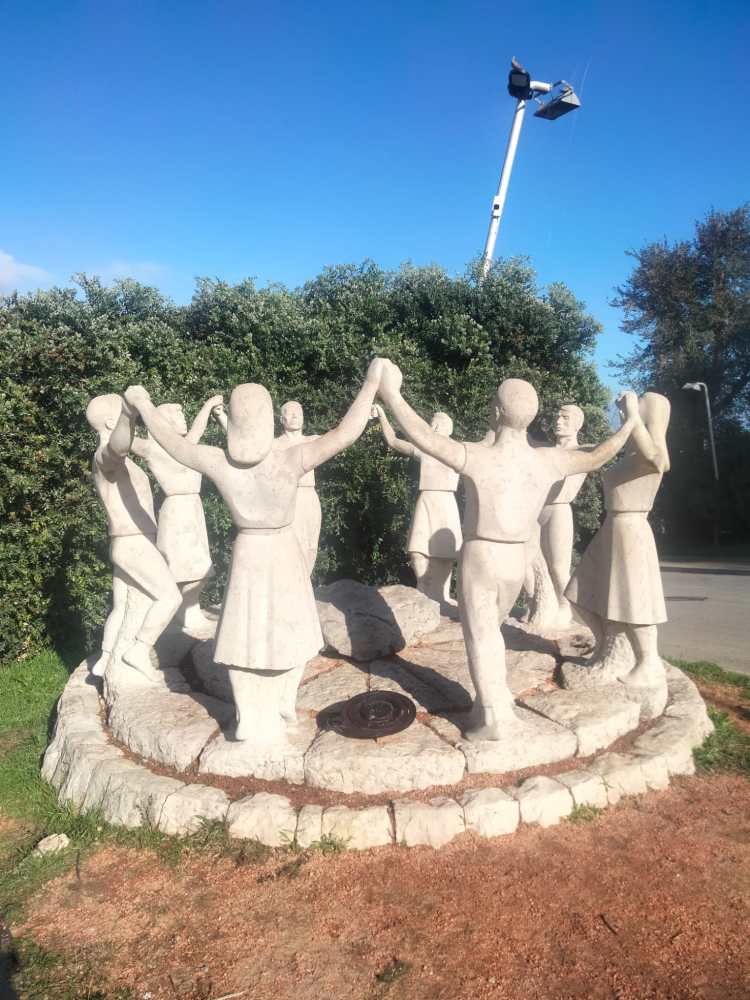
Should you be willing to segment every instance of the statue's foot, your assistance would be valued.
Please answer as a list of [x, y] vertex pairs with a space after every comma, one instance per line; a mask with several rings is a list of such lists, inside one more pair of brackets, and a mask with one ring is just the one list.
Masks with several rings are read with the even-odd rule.
[[283, 747], [289, 745], [284, 726], [279, 715], [275, 721], [266, 720], [260, 725], [257, 720], [241, 719], [237, 721], [234, 733], [235, 740], [242, 742], [247, 742], [260, 747]]
[[572, 613], [569, 607], [565, 608], [560, 608], [554, 620], [553, 625], [553, 629], [566, 629], [571, 627], [574, 623]]
[[152, 683], [159, 683], [156, 679], [157, 671], [153, 664], [151, 657], [152, 647], [141, 641], [137, 641], [122, 654], [122, 660], [127, 664]]
[[662, 685], [666, 683], [666, 675], [663, 663], [660, 658], [656, 657], [641, 662], [622, 678], [622, 683], [631, 688], [648, 688]]
[[501, 711], [476, 707], [469, 713], [462, 731], [465, 738], [471, 742], [480, 742], [490, 740], [499, 740], [506, 737], [509, 729], [518, 723], [518, 718], [515, 713], [512, 702], [509, 702]]
[[102, 650], [101, 654], [91, 669], [91, 673], [95, 676], [99, 677], [103, 677], [105, 673], [111, 657], [111, 652]]

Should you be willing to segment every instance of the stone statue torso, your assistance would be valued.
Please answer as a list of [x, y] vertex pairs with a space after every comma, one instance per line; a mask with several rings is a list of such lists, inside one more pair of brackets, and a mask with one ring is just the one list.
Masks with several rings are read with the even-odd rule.
[[167, 453], [155, 439], [151, 438], [146, 442], [145, 458], [151, 471], [154, 475], [166, 496], [195, 494], [200, 492], [202, 479], [201, 474], [183, 465]]
[[606, 511], [616, 513], [642, 511], [647, 512], [651, 510], [662, 479], [663, 474], [655, 470], [642, 456], [630, 453], [626, 455], [602, 475]]
[[431, 490], [435, 491], [456, 492], [460, 475], [434, 457], [415, 449], [415, 457], [419, 459], [420, 464], [419, 491]]
[[[284, 433], [274, 440], [274, 449], [278, 451], [283, 451], [309, 441], [317, 440], [320, 435], [303, 435], [297, 438], [293, 438]], [[315, 487], [315, 470], [309, 470], [303, 474], [298, 483], [299, 487]]]
[[151, 486], [148, 476], [137, 464], [127, 457], [113, 463], [111, 469], [106, 469], [102, 461], [100, 448], [95, 455], [92, 464], [92, 470], [95, 486], [107, 515], [109, 534], [113, 537], [133, 535], [155, 535], [157, 530]]
[[280, 450], [273, 448], [262, 461], [252, 467], [233, 463], [230, 459], [211, 477], [229, 508], [233, 522], [238, 528], [277, 529], [293, 523], [298, 484], [304, 472], [302, 461], [302, 443], [296, 446]]
[[555, 462], [553, 448], [532, 448], [524, 441], [510, 441], [488, 447], [482, 444], [465, 443], [466, 459], [462, 473], [467, 482], [464, 521], [464, 536], [467, 541], [476, 538], [505, 542], [525, 542], [530, 539], [537, 520], [552, 487], [562, 476]]
[[586, 473], [581, 473], [566, 477], [562, 482], [553, 486], [547, 501], [547, 505], [560, 504], [570, 504], [577, 496], [586, 478]]

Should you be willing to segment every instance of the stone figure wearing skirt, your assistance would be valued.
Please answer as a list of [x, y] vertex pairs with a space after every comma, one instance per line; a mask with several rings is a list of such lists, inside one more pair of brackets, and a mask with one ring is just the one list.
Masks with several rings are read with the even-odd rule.
[[[671, 406], [665, 396], [647, 391], [639, 400], [638, 417], [622, 458], [602, 475], [605, 497], [606, 519], [586, 550], [565, 591], [565, 596], [595, 635], [597, 647], [588, 672], [606, 682], [616, 678], [633, 687], [650, 688], [665, 685], [664, 667], [658, 652], [657, 625], [667, 620], [656, 546], [648, 518], [664, 473], [669, 469], [666, 435]], [[628, 649], [623, 657], [622, 632], [626, 634]]]
[[[144, 460], [166, 495], [158, 514], [157, 547], [164, 556], [182, 595], [182, 603], [175, 616], [176, 624], [195, 634], [213, 634], [214, 624], [203, 613], [200, 607], [200, 595], [207, 582], [214, 574], [200, 492], [202, 476], [176, 460], [150, 435], [147, 439], [135, 437], [132, 451]], [[189, 430], [181, 404], [169, 403], [160, 405], [157, 410], [169, 423], [172, 429], [191, 443], [199, 442], [204, 433], [212, 410], [223, 402], [220, 396], [214, 396], [202, 406]]]
[[[419, 450], [414, 444], [397, 437], [381, 406], [376, 406], [372, 414], [379, 418], [384, 437], [389, 447], [401, 454], [417, 459], [420, 466], [419, 491], [413, 515], [406, 548], [416, 578], [418, 590], [445, 607], [457, 607], [456, 602], [449, 597], [452, 571], [462, 546], [462, 531], [456, 496], [459, 474], [432, 456]], [[435, 412], [429, 427], [440, 436], [450, 437], [453, 429], [452, 419], [446, 413]]]
[[[310, 575], [312, 573], [317, 557], [321, 525], [321, 507], [316, 487], [314, 470], [310, 470], [299, 480], [293, 529], [305, 555]], [[303, 435], [304, 413], [301, 404], [296, 401], [287, 401], [281, 408], [281, 414], [283, 433], [275, 439], [274, 448], [282, 451], [302, 443], [316, 440], [318, 435]]]
[[236, 707], [236, 738], [258, 744], [283, 744], [286, 740], [286, 724], [295, 721], [296, 693], [305, 665], [323, 646], [307, 562], [293, 529], [296, 495], [303, 476], [353, 443], [366, 427], [384, 363], [376, 358], [370, 366], [363, 386], [340, 425], [313, 441], [307, 441], [280, 451], [274, 449], [274, 416], [271, 396], [261, 384], [237, 385], [230, 397], [227, 418], [227, 450], [189, 442], [155, 409], [145, 388], [133, 385], [126, 392], [126, 400], [138, 410], [151, 435], [179, 462], [210, 478], [224, 498], [237, 530], [215, 646], [214, 660], [227, 666]]

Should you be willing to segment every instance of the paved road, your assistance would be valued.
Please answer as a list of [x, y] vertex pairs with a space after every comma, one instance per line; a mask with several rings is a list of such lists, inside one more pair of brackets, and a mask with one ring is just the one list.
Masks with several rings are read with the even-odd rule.
[[750, 674], [750, 562], [726, 562], [665, 560], [661, 563], [663, 583], [669, 621], [659, 627], [661, 654], [688, 660], [708, 660], [728, 669]]

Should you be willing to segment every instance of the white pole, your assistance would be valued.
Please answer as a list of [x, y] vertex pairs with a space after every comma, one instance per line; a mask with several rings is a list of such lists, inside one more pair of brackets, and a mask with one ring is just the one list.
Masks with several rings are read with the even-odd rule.
[[491, 217], [482, 260], [482, 278], [486, 277], [491, 265], [512, 169], [527, 101], [519, 98], [516, 108], [506, 150], [504, 162], [497, 192], [492, 204]]
[[714, 438], [712, 417], [707, 384], [705, 382], [698, 383], [702, 387], [705, 398], [709, 436], [715, 480], [719, 481], [719, 476], [716, 452]]

